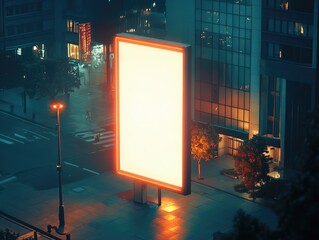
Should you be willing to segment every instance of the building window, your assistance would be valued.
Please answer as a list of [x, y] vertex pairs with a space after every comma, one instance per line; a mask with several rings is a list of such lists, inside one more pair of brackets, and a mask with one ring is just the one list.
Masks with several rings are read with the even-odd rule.
[[280, 110], [280, 100], [281, 82], [279, 78], [276, 78], [270, 77], [268, 83], [268, 101], [267, 106], [268, 104], [267, 115], [267, 134], [273, 137], [279, 137]]
[[75, 20], [68, 19], [67, 22], [67, 31], [70, 32], [78, 33], [79, 31], [79, 23], [74, 21]]
[[74, 32], [77, 33], [79, 32], [79, 24], [80, 23], [76, 22], [74, 24]]
[[236, 155], [238, 151], [238, 148], [242, 145], [244, 141], [241, 139], [232, 137], [228, 137], [227, 140], [227, 148], [228, 148], [227, 150], [228, 154], [232, 155]]
[[195, 119], [205, 122], [210, 121], [214, 124], [231, 128], [235, 130], [244, 131], [249, 131], [250, 89], [251, 55], [251, 44], [252, 12], [251, 1], [246, 0], [236, 1], [212, 1], [198, 0], [196, 3], [196, 68]]
[[42, 2], [37, 2], [35, 3], [19, 4], [7, 7], [6, 10], [6, 15], [9, 16], [23, 14], [40, 11], [42, 10]]
[[68, 19], [67, 22], [67, 31], [69, 32], [73, 32], [73, 20]]
[[68, 52], [68, 58], [76, 59], [79, 60], [79, 46], [75, 44], [69, 43], [67, 44]]
[[67, 31], [69, 32], [73, 32], [73, 21], [68, 19], [67, 22]]
[[288, 10], [289, 6], [289, 5], [288, 1], [284, 1], [280, 4], [280, 8], [283, 10]]

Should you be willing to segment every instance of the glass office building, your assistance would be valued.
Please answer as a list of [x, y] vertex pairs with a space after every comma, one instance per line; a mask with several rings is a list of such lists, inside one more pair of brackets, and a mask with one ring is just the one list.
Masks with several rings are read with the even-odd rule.
[[264, 137], [267, 143], [270, 156], [281, 166], [290, 169], [300, 169], [303, 161], [295, 157], [302, 152], [305, 129], [304, 124], [307, 112], [314, 108], [318, 94], [318, 0], [303, 1], [296, 0], [197, 0], [194, 7], [195, 11], [195, 38], [193, 46], [195, 47], [194, 67], [195, 71], [194, 82], [194, 120], [213, 123], [223, 140], [219, 145], [219, 154], [235, 154], [238, 147], [242, 142], [256, 134]]
[[254, 88], [259, 84], [258, 73], [259, 69], [254, 69], [254, 63], [257, 54], [254, 52], [258, 46], [254, 46], [252, 42], [260, 40], [260, 31], [256, 34], [253, 28], [254, 9], [256, 6], [252, 4], [252, 0], [243, 0], [239, 1], [233, 0], [196, 0], [195, 47], [195, 121], [210, 122], [214, 124], [219, 133], [223, 135], [223, 141], [219, 147], [220, 154], [228, 153], [234, 154], [239, 145], [252, 134], [258, 134], [258, 127], [255, 129], [253, 125], [256, 117], [253, 116], [254, 108], [251, 101], [255, 92]]

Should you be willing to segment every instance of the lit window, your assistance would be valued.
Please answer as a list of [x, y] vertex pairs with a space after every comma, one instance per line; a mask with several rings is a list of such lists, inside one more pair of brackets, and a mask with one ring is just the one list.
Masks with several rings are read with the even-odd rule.
[[282, 2], [280, 6], [282, 10], [288, 10], [288, 6], [289, 7], [288, 1], [283, 1], [285, 2]]
[[67, 21], [67, 31], [72, 32], [73, 32], [73, 21], [69, 19]]
[[75, 44], [69, 43], [67, 44], [68, 50], [68, 58], [77, 59], [79, 59], [79, 46]]
[[74, 24], [74, 32], [77, 33], [79, 32], [79, 24], [80, 23], [76, 22]]
[[295, 30], [295, 35], [303, 35], [304, 34], [304, 30], [305, 30], [303, 25], [300, 23], [296, 22], [295, 24], [295, 28], [294, 32]]

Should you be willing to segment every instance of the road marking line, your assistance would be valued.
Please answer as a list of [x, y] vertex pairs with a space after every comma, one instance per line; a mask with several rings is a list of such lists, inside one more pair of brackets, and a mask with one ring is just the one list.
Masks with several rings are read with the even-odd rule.
[[75, 134], [76, 137], [82, 138], [86, 138], [90, 137], [94, 135], [93, 133], [83, 133], [79, 134]]
[[7, 136], [2, 134], [0, 134], [0, 136], [7, 138], [14, 141], [18, 142], [22, 144], [24, 144], [24, 142], [18, 140]]
[[16, 179], [16, 176], [12, 176], [12, 177], [7, 178], [1, 181], [0, 180], [0, 184], [2, 184], [13, 180]]
[[0, 138], [0, 141], [6, 144], [15, 144], [13, 142]]
[[45, 139], [47, 140], [51, 140], [50, 139], [42, 135], [29, 130], [23, 129], [24, 130], [35, 135]]
[[107, 143], [114, 142], [114, 139], [109, 139], [101, 141], [97, 142], [92, 143], [95, 144], [99, 145]]
[[47, 131], [43, 132], [49, 135], [51, 135], [55, 137], [59, 135], [55, 133], [48, 131], [50, 132]]
[[64, 162], [65, 164], [75, 167], [80, 167], [78, 165], [65, 161]]
[[81, 168], [84, 170], [92, 173], [98, 175], [100, 175], [100, 173], [94, 171], [86, 168]]
[[116, 136], [114, 134], [110, 135], [112, 134], [108, 135], [104, 135], [103, 137], [103, 135], [99, 138], [102, 139], [107, 139], [112, 138], [112, 139]]
[[27, 140], [27, 138], [19, 134], [15, 133], [14, 134], [15, 136], [23, 139]]
[[112, 144], [106, 144], [102, 146], [106, 148], [114, 146], [114, 143], [110, 143]]

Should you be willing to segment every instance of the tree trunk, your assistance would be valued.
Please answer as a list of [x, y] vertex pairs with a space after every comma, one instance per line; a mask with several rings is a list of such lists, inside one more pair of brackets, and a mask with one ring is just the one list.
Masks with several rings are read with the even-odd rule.
[[199, 159], [197, 163], [198, 171], [198, 179], [201, 180], [202, 179], [201, 174], [201, 163]]

